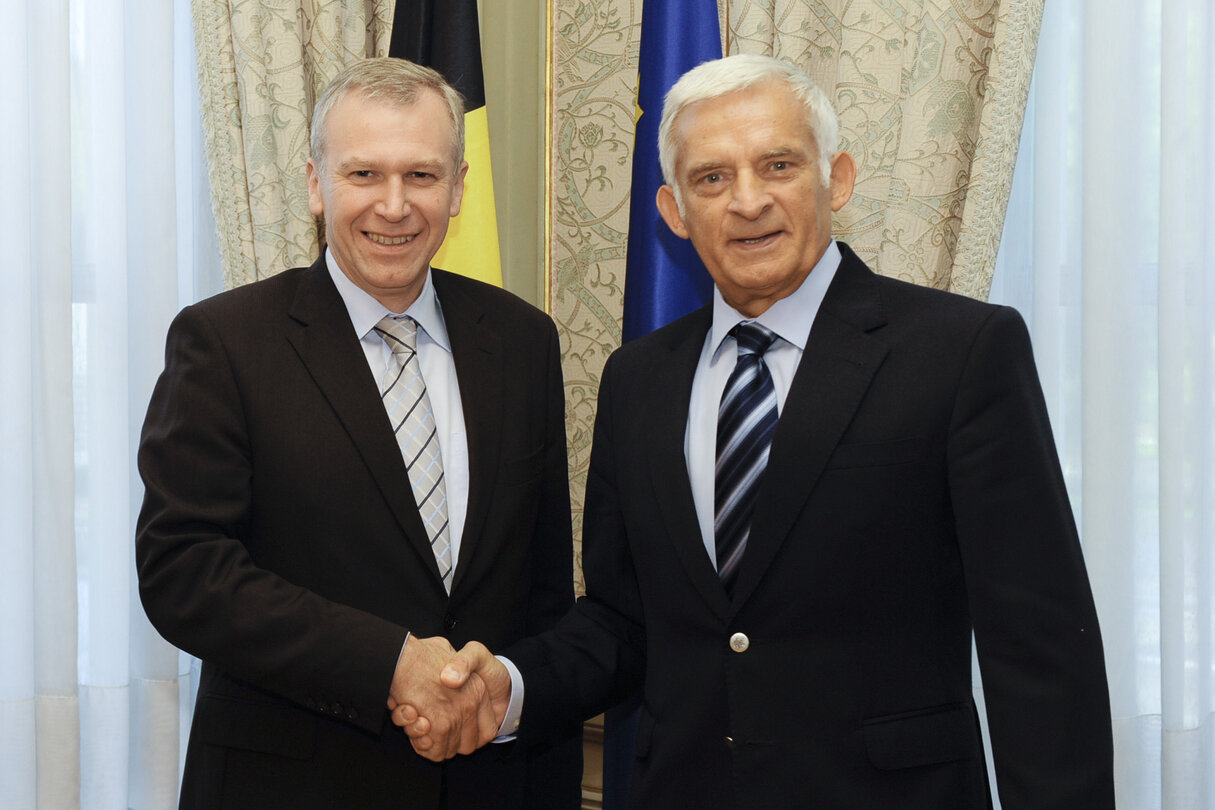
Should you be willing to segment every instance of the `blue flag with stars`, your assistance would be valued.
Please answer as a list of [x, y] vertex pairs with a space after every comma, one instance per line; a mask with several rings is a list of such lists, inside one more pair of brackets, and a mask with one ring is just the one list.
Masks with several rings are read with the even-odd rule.
[[643, 335], [709, 303], [712, 292], [712, 281], [690, 242], [674, 235], [662, 220], [654, 200], [662, 182], [657, 139], [664, 95], [680, 76], [693, 67], [722, 56], [717, 0], [664, 0], [643, 5], [637, 101], [639, 112], [635, 136], [622, 337], [626, 341]]

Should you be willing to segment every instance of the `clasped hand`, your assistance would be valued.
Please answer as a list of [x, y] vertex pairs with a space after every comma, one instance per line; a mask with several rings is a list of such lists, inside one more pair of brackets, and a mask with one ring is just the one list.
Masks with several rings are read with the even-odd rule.
[[469, 754], [496, 738], [509, 703], [511, 684], [507, 669], [479, 642], [471, 642], [458, 652], [442, 637], [420, 638], [411, 636], [406, 643], [397, 665], [387, 702], [394, 724], [404, 729], [417, 753], [430, 760], [439, 762], [459, 754]]

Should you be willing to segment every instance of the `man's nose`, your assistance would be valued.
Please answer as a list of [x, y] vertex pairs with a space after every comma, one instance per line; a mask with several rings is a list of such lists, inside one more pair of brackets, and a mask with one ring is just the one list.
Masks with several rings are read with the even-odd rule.
[[410, 209], [409, 197], [406, 185], [400, 178], [390, 178], [384, 185], [383, 192], [377, 204], [377, 214], [388, 221], [398, 221], [408, 216]]
[[772, 205], [772, 197], [764, 180], [752, 172], [742, 172], [737, 177], [731, 190], [732, 198], [730, 204], [731, 211], [749, 219], [755, 219]]

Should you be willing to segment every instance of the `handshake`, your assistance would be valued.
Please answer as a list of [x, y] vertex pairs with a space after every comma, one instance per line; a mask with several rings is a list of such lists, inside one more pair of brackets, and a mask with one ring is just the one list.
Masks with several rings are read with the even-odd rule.
[[479, 642], [470, 642], [458, 652], [442, 637], [422, 638], [410, 636], [405, 644], [395, 670], [387, 704], [393, 723], [405, 730], [416, 753], [437, 763], [459, 754], [469, 754], [496, 738], [510, 702], [511, 681], [508, 669]]

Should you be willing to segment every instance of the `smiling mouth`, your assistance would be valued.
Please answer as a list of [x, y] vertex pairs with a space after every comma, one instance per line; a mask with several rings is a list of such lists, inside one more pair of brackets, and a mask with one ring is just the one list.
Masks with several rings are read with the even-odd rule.
[[416, 237], [413, 235], [390, 237], [368, 232], [363, 232], [370, 240], [378, 244], [388, 246], [394, 246], [404, 244], [412, 241]]
[[777, 231], [754, 237], [742, 238], [738, 238], [733, 241], [749, 246], [762, 244], [766, 241], [776, 237], [781, 232]]

